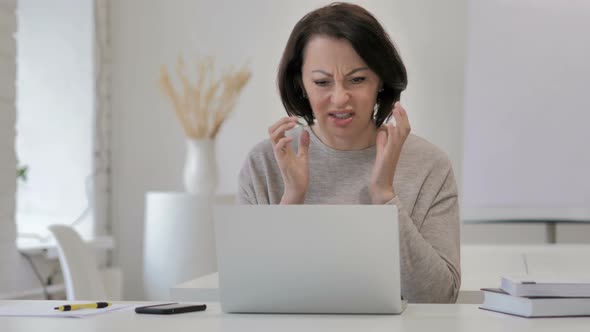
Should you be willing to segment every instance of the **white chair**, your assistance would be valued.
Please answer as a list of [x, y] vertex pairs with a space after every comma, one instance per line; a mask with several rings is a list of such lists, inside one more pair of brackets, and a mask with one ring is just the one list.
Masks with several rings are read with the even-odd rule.
[[67, 300], [71, 301], [80, 300], [103, 300], [107, 299], [104, 285], [93, 253], [75, 230], [71, 227], [64, 225], [51, 225], [49, 228], [56, 240], [58, 249], [59, 259], [63, 275], [66, 291]]

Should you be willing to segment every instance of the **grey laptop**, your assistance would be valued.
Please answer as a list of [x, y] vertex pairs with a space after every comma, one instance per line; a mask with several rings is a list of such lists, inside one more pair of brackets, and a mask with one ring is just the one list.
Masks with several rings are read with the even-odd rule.
[[338, 313], [361, 314], [399, 314], [405, 309], [405, 301], [401, 301], [400, 286], [400, 266], [398, 216], [396, 207], [391, 205], [378, 206], [370, 205], [235, 205], [231, 206], [215, 206], [215, 234], [219, 274], [220, 300], [223, 311], [233, 313]]

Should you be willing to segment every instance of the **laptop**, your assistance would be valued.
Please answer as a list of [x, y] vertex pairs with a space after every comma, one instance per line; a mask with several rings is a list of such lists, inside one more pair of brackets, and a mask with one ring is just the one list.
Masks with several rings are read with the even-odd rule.
[[233, 205], [229, 206], [216, 206], [214, 212], [216, 245], [219, 275], [219, 293], [222, 310], [229, 313], [319, 313], [360, 314], [400, 314], [405, 308], [406, 302], [401, 300], [399, 237], [397, 208], [392, 205]]

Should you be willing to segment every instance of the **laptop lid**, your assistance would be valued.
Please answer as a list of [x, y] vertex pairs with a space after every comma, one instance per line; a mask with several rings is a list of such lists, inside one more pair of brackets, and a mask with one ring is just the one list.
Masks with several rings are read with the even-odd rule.
[[404, 308], [400, 292], [400, 268], [398, 217], [397, 208], [392, 205], [375, 206], [367, 205], [236, 205], [232, 206], [215, 206], [215, 230], [219, 274], [220, 302], [224, 312], [262, 313], [355, 313], [388, 314], [401, 313]]

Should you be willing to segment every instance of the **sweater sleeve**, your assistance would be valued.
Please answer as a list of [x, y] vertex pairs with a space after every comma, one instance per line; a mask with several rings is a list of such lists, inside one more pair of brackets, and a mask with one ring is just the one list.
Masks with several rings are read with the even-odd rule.
[[461, 283], [460, 268], [460, 222], [457, 189], [453, 172], [449, 161], [445, 158], [445, 165], [438, 169], [440, 176], [431, 176], [425, 183], [421, 190], [434, 190], [435, 194], [422, 222], [414, 222], [397, 196], [390, 202], [398, 206], [399, 218], [401, 284], [403, 297], [410, 302], [447, 303], [455, 303]]
[[240, 172], [238, 180], [238, 191], [236, 199], [237, 199], [237, 204], [244, 205], [252, 205], [257, 203], [254, 190], [254, 185], [252, 175], [251, 164], [249, 157], [244, 164]]

